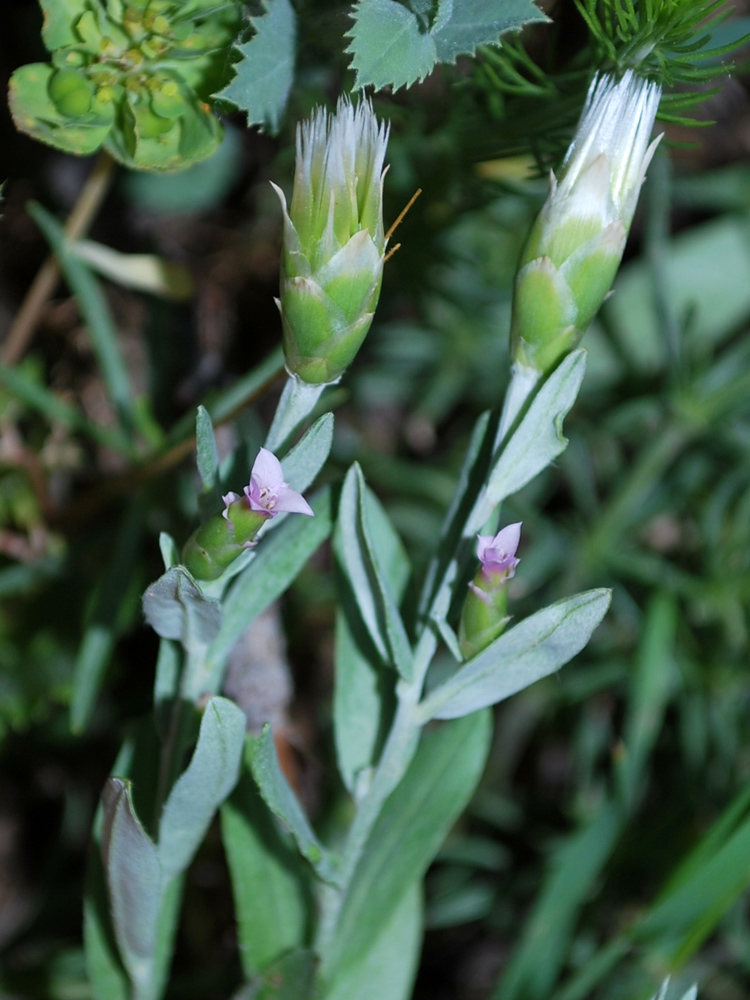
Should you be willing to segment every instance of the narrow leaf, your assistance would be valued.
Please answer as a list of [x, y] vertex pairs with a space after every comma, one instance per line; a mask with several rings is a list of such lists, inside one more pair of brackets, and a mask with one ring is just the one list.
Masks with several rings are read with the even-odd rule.
[[121, 956], [132, 981], [138, 989], [150, 980], [153, 961], [153, 952], [162, 893], [162, 876], [156, 848], [143, 829], [133, 809], [129, 783], [117, 778], [109, 778], [102, 793], [103, 821], [101, 844], [102, 858], [108, 886], [114, 929]]
[[281, 461], [284, 477], [290, 486], [298, 492], [304, 492], [314, 481], [328, 458], [333, 441], [334, 417], [332, 413], [326, 413], [321, 417], [308, 429], [299, 442]]
[[409, 889], [419, 881], [442, 844], [449, 830], [468, 802], [481, 775], [489, 748], [491, 733], [490, 712], [482, 712], [448, 724], [425, 735], [403, 779], [387, 801], [371, 833], [344, 901], [331, 953], [324, 956], [324, 972], [331, 977], [367, 951], [372, 942], [389, 922]]
[[199, 406], [196, 415], [196, 443], [197, 465], [202, 484], [205, 491], [212, 491], [216, 484], [219, 466], [219, 456], [210, 415], [204, 406]]
[[246, 741], [245, 760], [237, 787], [221, 809], [222, 836], [227, 856], [237, 917], [237, 930], [243, 969], [248, 978], [257, 975], [290, 951], [303, 945], [308, 929], [310, 900], [305, 868], [289, 838], [283, 835], [277, 822], [262, 799], [251, 771], [254, 738], [250, 737]]
[[380, 570], [374, 551], [369, 513], [373, 506], [365, 504], [365, 483], [359, 466], [355, 464], [347, 474], [341, 494], [334, 544], [334, 548], [340, 565], [351, 586], [364, 623], [379, 655], [384, 663], [394, 665], [401, 676], [410, 679], [413, 669], [413, 657], [409, 641], [390, 586]]
[[461, 668], [444, 684], [432, 693], [422, 706], [424, 720], [456, 718], [497, 703], [558, 669], [584, 648], [593, 632], [605, 615], [611, 600], [611, 591], [604, 589], [590, 591], [562, 600], [529, 617], [504, 634]]
[[62, 227], [55, 218], [38, 204], [31, 204], [28, 211], [42, 230], [56, 257], [64, 276], [76, 298], [85, 320], [91, 341], [110, 397], [121, 420], [128, 429], [136, 425], [136, 421], [129, 375], [119, 345], [116, 329], [103, 293], [97, 281], [85, 263], [73, 252]]
[[184, 872], [200, 844], [215, 812], [236, 784], [244, 741], [246, 720], [243, 712], [233, 703], [225, 698], [213, 697], [208, 702], [201, 723], [197, 744], [189, 766], [173, 787], [165, 805], [159, 824], [158, 855], [162, 871], [171, 876]]
[[518, 427], [502, 451], [490, 475], [485, 489], [463, 534], [472, 535], [481, 530], [495, 506], [507, 497], [517, 492], [535, 477], [566, 448], [567, 441], [562, 432], [562, 422], [576, 400], [586, 368], [586, 352], [582, 348], [565, 358], [540, 389]]
[[333, 981], [323, 992], [320, 1000], [407, 1000], [411, 996], [422, 944], [423, 906], [421, 883], [415, 880], [405, 892], [390, 919], [379, 931], [362, 954], [350, 956], [350, 960], [339, 969]]
[[333, 860], [329, 853], [319, 842], [294, 794], [281, 770], [277, 756], [271, 727], [267, 724], [256, 742], [252, 758], [252, 771], [263, 798], [267, 805], [288, 827], [301, 853], [311, 864], [321, 879], [332, 884], [337, 883]]
[[75, 662], [70, 717], [71, 730], [80, 734], [88, 725], [117, 637], [117, 621], [126, 592], [130, 586], [145, 515], [144, 498], [139, 495], [129, 505], [123, 516], [116, 535], [113, 553], [106, 567], [98, 592], [91, 622], [87, 627]]
[[188, 267], [152, 254], [127, 254], [116, 251], [109, 247], [90, 240], [78, 240], [70, 244], [70, 251], [104, 277], [122, 286], [154, 294], [169, 300], [184, 301], [194, 295], [194, 282]]

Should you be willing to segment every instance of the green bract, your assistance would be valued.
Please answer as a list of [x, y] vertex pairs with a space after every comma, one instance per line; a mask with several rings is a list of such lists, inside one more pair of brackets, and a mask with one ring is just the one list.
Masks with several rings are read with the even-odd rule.
[[284, 239], [279, 306], [283, 324], [285, 360], [288, 371], [307, 383], [324, 384], [338, 380], [355, 356], [370, 326], [379, 297], [386, 243], [382, 215], [383, 164], [388, 138], [388, 127], [378, 123], [369, 102], [364, 101], [355, 109], [347, 100], [340, 100], [334, 116], [321, 109], [298, 129], [296, 169], [292, 201], [289, 211], [283, 193], [277, 188], [284, 214]]
[[90, 154], [102, 146], [127, 167], [165, 171], [181, 169], [214, 153], [223, 135], [221, 125], [205, 102], [226, 81], [228, 66], [227, 51], [239, 30], [241, 11], [237, 0], [130, 0], [40, 0], [44, 15], [43, 41], [53, 57], [51, 64], [33, 63], [16, 70], [10, 81], [10, 106], [17, 128], [68, 153]]
[[645, 173], [659, 139], [648, 144], [661, 94], [661, 86], [637, 78], [628, 71], [619, 82], [607, 75], [594, 77], [574, 140], [564, 160], [559, 184], [553, 174], [551, 191], [533, 227], [521, 257], [515, 285], [511, 336], [513, 361], [538, 373], [548, 372], [563, 356], [575, 347], [595, 315], [610, 288], [620, 262]]

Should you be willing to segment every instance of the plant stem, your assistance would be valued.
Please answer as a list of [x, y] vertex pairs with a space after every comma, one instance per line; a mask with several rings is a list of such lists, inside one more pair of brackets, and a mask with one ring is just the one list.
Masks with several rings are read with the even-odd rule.
[[264, 446], [272, 452], [283, 451], [303, 422], [312, 412], [326, 385], [312, 385], [304, 382], [290, 374], [282, 392], [272, 424]]
[[340, 889], [327, 892], [323, 897], [323, 909], [315, 948], [325, 962], [329, 959], [333, 948], [338, 922], [346, 896], [367, 841], [387, 799], [402, 779], [416, 752], [421, 728], [417, 710], [426, 674], [436, 646], [431, 629], [426, 629], [415, 651], [414, 677], [411, 682], [400, 681], [397, 688], [398, 706], [386, 743], [369, 789], [360, 803], [356, 816], [349, 830], [339, 866]]
[[[25, 352], [47, 303], [56, 288], [60, 275], [60, 270], [54, 256], [49, 256], [36, 275], [10, 328], [0, 351], [0, 360], [7, 365], [15, 364]], [[65, 227], [66, 236], [73, 241], [85, 234], [99, 210], [109, 189], [114, 170], [114, 162], [107, 152], [101, 151], [71, 212]]]

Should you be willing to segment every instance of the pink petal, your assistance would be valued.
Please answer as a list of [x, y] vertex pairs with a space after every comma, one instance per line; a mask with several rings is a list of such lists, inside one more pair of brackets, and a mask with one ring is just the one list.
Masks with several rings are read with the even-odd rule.
[[274, 512], [269, 511], [267, 507], [260, 501], [260, 486], [253, 475], [248, 486], [244, 487], [244, 493], [248, 501], [251, 510], [273, 516]]
[[240, 495], [236, 493], [230, 491], [227, 495], [223, 495], [222, 499], [225, 505], [225, 508], [223, 512], [223, 515], [225, 519], [229, 520], [228, 515], [228, 507], [233, 503], [241, 499]]
[[477, 535], [478, 544], [477, 545], [477, 557], [481, 562], [485, 561], [487, 550], [493, 548], [494, 536]]
[[520, 541], [522, 522], [518, 522], [507, 526], [500, 530], [492, 541], [492, 547], [505, 559], [511, 560], [515, 555]]
[[314, 516], [314, 513], [310, 506], [301, 494], [289, 487], [285, 485], [278, 491], [275, 509], [276, 512], [294, 512]]
[[253, 466], [251, 476], [251, 486], [254, 479], [260, 488], [265, 487], [276, 493], [285, 485], [281, 464], [274, 454], [261, 446]]

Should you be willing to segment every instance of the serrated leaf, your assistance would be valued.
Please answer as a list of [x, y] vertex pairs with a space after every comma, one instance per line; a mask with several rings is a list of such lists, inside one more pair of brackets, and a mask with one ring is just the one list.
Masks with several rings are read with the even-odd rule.
[[350, 44], [346, 51], [352, 55], [351, 64], [356, 73], [356, 90], [372, 85], [378, 90], [390, 85], [396, 90], [422, 80], [433, 70], [437, 57], [435, 42], [429, 33], [421, 31], [417, 17], [406, 7], [394, 0], [359, 0], [352, 12], [354, 23], [348, 34]]
[[301, 853], [311, 864], [321, 879], [332, 884], [337, 884], [332, 856], [320, 843], [280, 767], [276, 753], [273, 735], [270, 725], [266, 724], [261, 735], [256, 742], [252, 757], [252, 771], [263, 798], [268, 806], [288, 827]]
[[246, 721], [244, 713], [232, 702], [222, 697], [214, 697], [209, 700], [202, 719], [197, 744], [190, 763], [170, 792], [159, 823], [158, 855], [162, 871], [170, 876], [183, 872], [192, 860], [216, 811], [236, 784], [244, 742]]
[[438, 61], [453, 63], [459, 55], [473, 55], [479, 45], [497, 44], [502, 33], [518, 30], [527, 23], [549, 20], [530, 0], [440, 0], [437, 15], [432, 30]]
[[428, 28], [412, 9], [394, 0], [359, 0], [352, 13], [354, 24], [348, 34], [350, 44], [347, 50], [352, 56], [352, 67], [356, 72], [356, 89], [371, 85], [378, 89], [388, 86], [398, 89], [424, 79], [438, 62], [454, 62], [459, 55], [473, 55], [480, 44], [498, 44], [501, 33], [519, 29], [526, 23], [548, 20], [530, 0], [439, 0], [432, 25]]
[[148, 623], [162, 638], [182, 641], [186, 646], [193, 642], [208, 643], [218, 634], [221, 623], [221, 608], [218, 601], [206, 598], [184, 567], [178, 566], [169, 570], [147, 588], [143, 596], [143, 612]]
[[422, 707], [425, 722], [432, 718], [450, 719], [462, 716], [499, 702], [553, 672], [566, 663], [583, 648], [608, 609], [611, 599], [611, 591], [604, 589], [585, 592], [558, 602], [529, 617], [501, 636], [456, 672], [453, 676], [430, 695]]
[[265, 13], [250, 20], [257, 33], [248, 42], [235, 47], [243, 58], [234, 66], [236, 76], [216, 97], [230, 102], [247, 114], [248, 125], [268, 125], [274, 134], [278, 130], [294, 77], [296, 30], [296, 16], [289, 0], [265, 0], [264, 7]]

